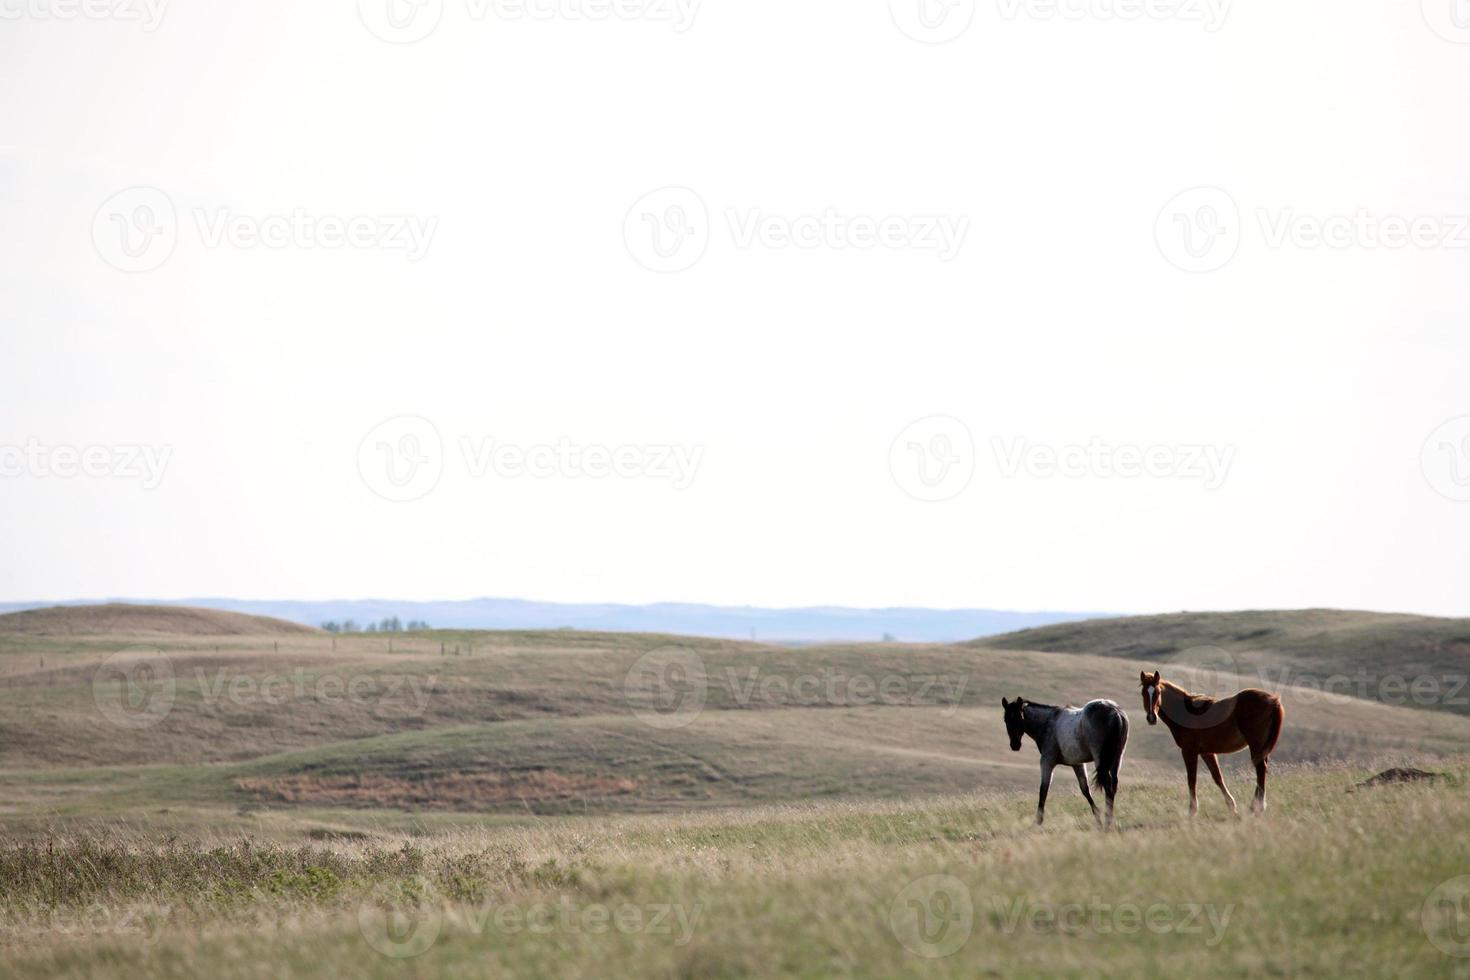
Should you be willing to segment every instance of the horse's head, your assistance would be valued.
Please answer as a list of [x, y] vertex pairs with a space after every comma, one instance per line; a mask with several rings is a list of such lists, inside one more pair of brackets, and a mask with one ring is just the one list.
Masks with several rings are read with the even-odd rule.
[[1162, 694], [1161, 676], [1159, 670], [1150, 674], [1142, 671], [1140, 675], [1142, 697], [1147, 723], [1151, 725], [1156, 725], [1161, 706]]
[[1019, 751], [1022, 746], [1022, 737], [1024, 733], [1024, 715], [1025, 701], [1019, 697], [1012, 701], [1002, 700], [1004, 712], [1004, 718], [1013, 751]]

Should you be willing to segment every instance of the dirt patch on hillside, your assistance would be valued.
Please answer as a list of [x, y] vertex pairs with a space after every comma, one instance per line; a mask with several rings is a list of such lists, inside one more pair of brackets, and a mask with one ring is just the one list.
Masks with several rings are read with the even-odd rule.
[[1424, 783], [1433, 784], [1444, 779], [1444, 774], [1428, 772], [1412, 768], [1394, 768], [1383, 772], [1354, 787], [1358, 789], [1409, 783]]
[[202, 608], [119, 604], [54, 607], [0, 615], [0, 635], [59, 636], [198, 635], [205, 636], [246, 636], [320, 634], [317, 628], [278, 619]]
[[297, 776], [235, 779], [235, 785], [263, 800], [291, 804], [368, 806], [402, 808], [489, 809], [508, 804], [556, 802], [589, 798], [598, 799], [633, 794], [639, 787], [638, 779], [561, 773], [549, 770], [533, 770], [522, 772], [464, 773], [418, 779], [373, 774], [335, 777]]

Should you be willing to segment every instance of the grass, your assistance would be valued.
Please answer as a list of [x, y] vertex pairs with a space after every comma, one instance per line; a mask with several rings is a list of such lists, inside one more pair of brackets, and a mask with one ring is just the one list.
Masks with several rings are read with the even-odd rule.
[[[565, 819], [516, 828], [448, 832], [428, 840], [291, 847], [245, 841], [180, 843], [78, 839], [11, 845], [0, 851], [4, 937], [10, 976], [214, 976], [747, 976], [751, 975], [940, 976], [1243, 975], [1452, 976], [1460, 964], [1432, 944], [1419, 915], [1435, 885], [1470, 869], [1470, 803], [1461, 784], [1347, 792], [1367, 771], [1303, 768], [1278, 779], [1267, 819], [1227, 820], [1213, 798], [1193, 826], [1184, 816], [1182, 787], [1173, 782], [1125, 790], [1120, 834], [1096, 833], [1075, 795], [1057, 798], [1048, 827], [1031, 827], [1029, 793], [937, 798], [918, 803], [841, 803], [601, 820]], [[399, 913], [407, 947], [393, 946], [383, 915]]]

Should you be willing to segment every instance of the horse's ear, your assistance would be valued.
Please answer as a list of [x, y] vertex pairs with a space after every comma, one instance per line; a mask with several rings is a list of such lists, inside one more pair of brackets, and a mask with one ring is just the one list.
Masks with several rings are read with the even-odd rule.
[[1140, 680], [1142, 684], [1147, 684], [1149, 680], [1147, 672], [1141, 670], [1140, 675]]
[[1009, 709], [1010, 705], [1006, 698], [1002, 697], [1002, 702], [1003, 708]]
[[1157, 685], [1159, 684], [1161, 679], [1161, 675], [1159, 671], [1155, 671], [1152, 679], [1154, 684]]

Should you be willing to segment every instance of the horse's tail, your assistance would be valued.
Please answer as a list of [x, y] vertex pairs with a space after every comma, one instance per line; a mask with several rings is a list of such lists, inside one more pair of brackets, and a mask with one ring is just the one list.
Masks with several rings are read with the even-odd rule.
[[1266, 758], [1273, 752], [1279, 739], [1284, 722], [1284, 707], [1278, 697], [1272, 696], [1267, 708], [1270, 713], [1267, 735], [1262, 747], [1256, 755], [1260, 758]]
[[1108, 721], [1103, 742], [1097, 758], [1093, 776], [1093, 785], [1110, 794], [1116, 794], [1118, 787], [1118, 776], [1128, 737], [1129, 726], [1126, 714], [1119, 708], [1115, 707]]

